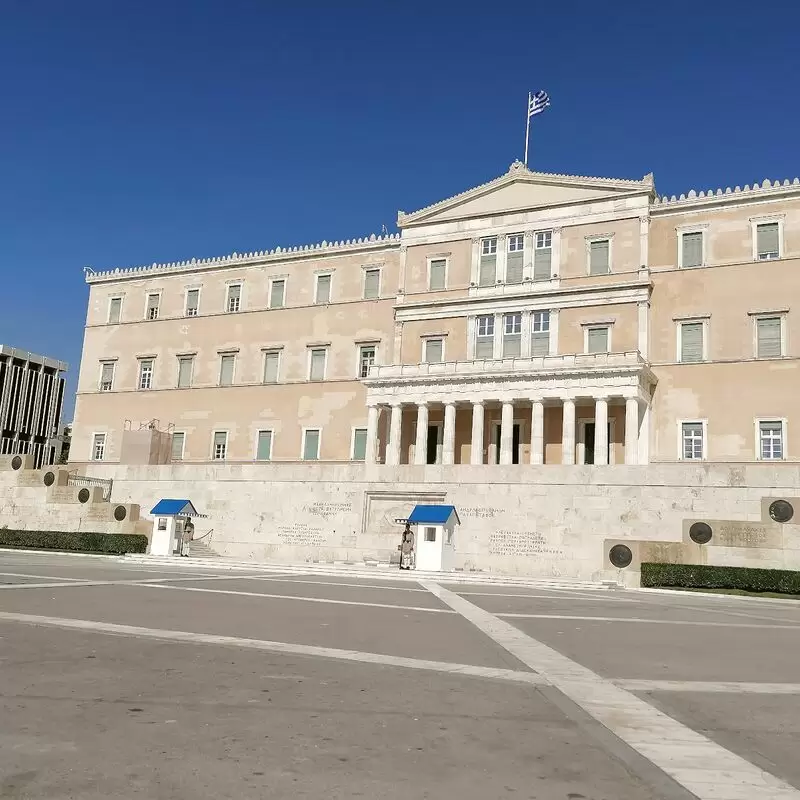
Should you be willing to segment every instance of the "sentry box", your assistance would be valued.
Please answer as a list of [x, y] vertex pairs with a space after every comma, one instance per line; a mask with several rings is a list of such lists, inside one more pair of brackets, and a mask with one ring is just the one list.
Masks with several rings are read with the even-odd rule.
[[193, 526], [190, 518], [205, 516], [198, 513], [191, 502], [185, 499], [162, 499], [153, 508], [150, 513], [154, 517], [150, 548], [150, 555], [181, 555], [184, 532], [188, 526]]
[[461, 524], [455, 507], [451, 505], [416, 505], [408, 519], [408, 523], [415, 526], [416, 569], [430, 571], [453, 571], [455, 567], [455, 527]]

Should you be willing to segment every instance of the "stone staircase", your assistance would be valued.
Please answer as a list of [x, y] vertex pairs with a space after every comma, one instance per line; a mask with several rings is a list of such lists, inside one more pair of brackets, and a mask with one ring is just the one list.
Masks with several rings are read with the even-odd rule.
[[216, 559], [220, 556], [203, 540], [198, 540], [196, 541], [192, 541], [189, 546], [189, 556], [192, 558], [207, 559]]

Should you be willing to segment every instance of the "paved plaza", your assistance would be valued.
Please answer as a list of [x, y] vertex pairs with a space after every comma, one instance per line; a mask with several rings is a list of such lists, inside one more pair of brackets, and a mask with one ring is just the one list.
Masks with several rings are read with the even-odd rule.
[[423, 798], [573, 800], [800, 800], [800, 603], [540, 584], [508, 585], [381, 573], [371, 577], [293, 570], [232, 571], [185, 561], [147, 565], [121, 560], [2, 551], [0, 566], [0, 798], [378, 798], [392, 800]]

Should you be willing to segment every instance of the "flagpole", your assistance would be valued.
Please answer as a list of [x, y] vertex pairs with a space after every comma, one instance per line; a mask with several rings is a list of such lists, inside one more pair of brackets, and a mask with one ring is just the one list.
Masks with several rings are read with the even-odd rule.
[[524, 163], [527, 168], [528, 162], [528, 147], [529, 139], [530, 117], [531, 92], [529, 91], [527, 108], [526, 109], [526, 127], [525, 148]]

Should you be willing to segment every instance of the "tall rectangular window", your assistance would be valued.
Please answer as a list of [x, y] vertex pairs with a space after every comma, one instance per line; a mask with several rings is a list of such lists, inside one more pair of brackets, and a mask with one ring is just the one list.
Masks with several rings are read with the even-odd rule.
[[94, 434], [92, 448], [92, 456], [91, 460], [98, 461], [104, 460], [104, 456], [106, 439], [106, 434], [103, 433], [99, 434]]
[[603, 275], [610, 273], [610, 241], [607, 239], [589, 241], [589, 275]]
[[522, 313], [503, 314], [503, 358], [515, 357], [519, 357], [521, 354]]
[[192, 385], [194, 357], [190, 356], [182, 356], [178, 358], [178, 388], [187, 388]]
[[683, 422], [681, 426], [682, 448], [682, 458], [685, 460], [702, 460], [704, 457], [704, 447], [703, 426], [703, 422]]
[[321, 381], [325, 380], [327, 353], [326, 348], [315, 348], [310, 351], [309, 364], [309, 381]]
[[784, 458], [784, 429], [783, 422], [779, 420], [773, 421], [759, 421], [758, 425], [759, 437], [759, 452], [761, 460], [780, 460]]
[[267, 350], [264, 355], [264, 368], [263, 383], [277, 383], [279, 379], [280, 355], [280, 350]]
[[476, 323], [476, 350], [475, 355], [476, 359], [494, 359], [494, 351], [495, 319], [494, 315], [477, 316]]
[[703, 266], [703, 231], [696, 232], [689, 232], [681, 234], [681, 267], [686, 268]]
[[506, 276], [505, 281], [510, 284], [517, 284], [522, 283], [523, 279], [524, 239], [524, 234], [514, 234], [507, 237]]
[[364, 273], [364, 299], [377, 299], [380, 295], [380, 279], [381, 273], [380, 269], [374, 268], [376, 269], [367, 269]]
[[780, 258], [779, 227], [779, 222], [770, 222], [756, 225], [757, 251], [757, 256], [758, 260], [771, 260]]
[[173, 462], [178, 461], [182, 461], [184, 456], [185, 436], [185, 432], [173, 432], [171, 446], [171, 459]]
[[109, 306], [108, 322], [111, 324], [117, 324], [121, 321], [122, 297], [115, 297], [110, 299]]
[[758, 317], [755, 319], [756, 331], [756, 352], [757, 358], [777, 358], [783, 356], [782, 347], [782, 322], [781, 317], [776, 315], [768, 317]]
[[286, 283], [284, 279], [276, 279], [271, 282], [270, 289], [270, 308], [282, 308], [285, 304], [285, 287]]
[[683, 363], [699, 362], [704, 360], [704, 324], [701, 322], [685, 322], [680, 324], [680, 361]]
[[101, 368], [100, 391], [112, 391], [113, 387], [114, 374], [115, 370], [115, 362], [103, 362]]
[[234, 354], [222, 354], [220, 360], [219, 386], [229, 386], [233, 384], [234, 377], [235, 361], [236, 358]]
[[256, 456], [256, 460], [263, 461], [271, 460], [271, 454], [273, 434], [272, 430], [261, 430], [257, 433]]
[[242, 284], [231, 284], [227, 286], [226, 308], [226, 312], [233, 313], [240, 311]]
[[375, 364], [376, 356], [376, 347], [373, 345], [365, 345], [359, 347], [359, 377], [364, 378], [368, 377], [370, 367]]
[[355, 461], [364, 461], [366, 456], [367, 428], [356, 428], [353, 432], [353, 438], [351, 459]]
[[443, 258], [431, 260], [429, 266], [429, 289], [432, 291], [440, 291], [446, 289], [446, 279], [447, 261]]
[[156, 293], [148, 294], [147, 298], [146, 313], [146, 319], [151, 320], [157, 319], [159, 315], [160, 295]]
[[303, 460], [319, 460], [320, 440], [320, 429], [305, 429], [303, 436]]
[[429, 338], [424, 341], [424, 359], [425, 363], [441, 363], [443, 360], [444, 344], [444, 340], [440, 338]]
[[317, 304], [326, 304], [330, 303], [331, 297], [331, 289], [332, 277], [329, 273], [325, 275], [316, 275], [315, 302]]
[[186, 293], [186, 297], [185, 316], [190, 317], [198, 316], [199, 306], [199, 299], [200, 289], [189, 289]]
[[491, 286], [495, 285], [496, 279], [497, 246], [497, 237], [483, 238], [480, 242], [479, 271], [479, 286]]
[[596, 327], [589, 327], [586, 331], [586, 352], [591, 354], [594, 353], [605, 353], [609, 351], [609, 328], [606, 326], [600, 326]]
[[535, 234], [534, 260], [534, 269], [533, 280], [548, 280], [551, 278], [552, 246], [552, 231], [542, 231]]
[[543, 357], [549, 355], [550, 347], [550, 311], [538, 311], [531, 314], [531, 356], [536, 357]]
[[146, 359], [144, 360], [140, 360], [139, 367], [138, 388], [141, 390], [148, 390], [152, 388], [152, 384], [154, 367], [154, 361], [151, 359]]
[[227, 455], [228, 435], [227, 431], [216, 431], [213, 435], [213, 443], [212, 458], [215, 460], [225, 460]]

